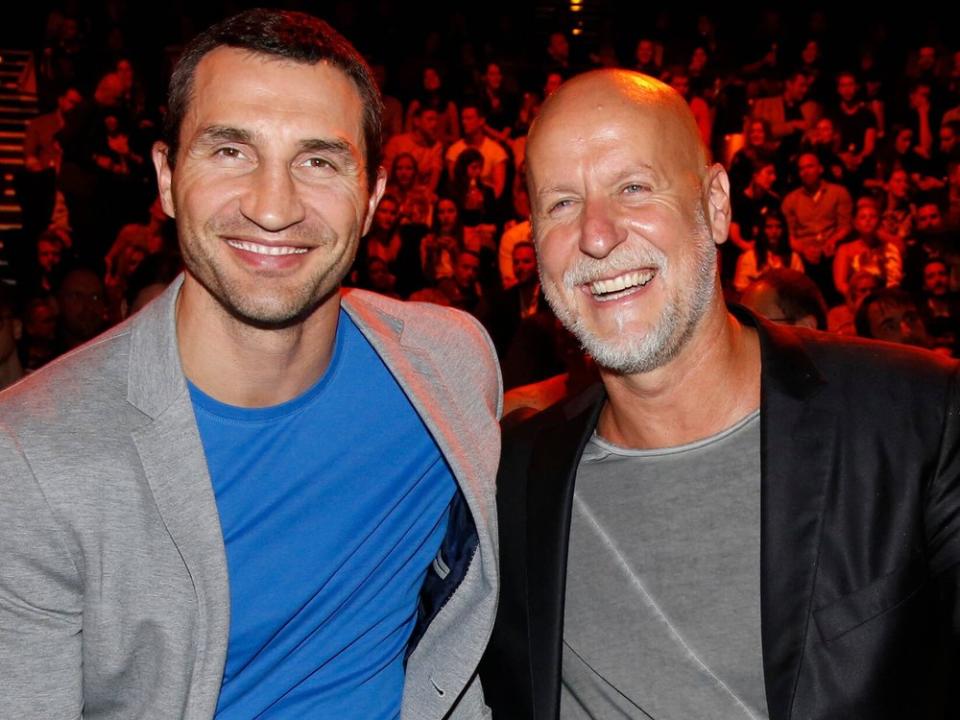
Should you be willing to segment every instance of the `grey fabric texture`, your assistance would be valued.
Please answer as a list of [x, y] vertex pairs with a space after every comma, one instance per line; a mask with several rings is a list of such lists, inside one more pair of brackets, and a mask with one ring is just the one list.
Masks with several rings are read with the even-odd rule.
[[760, 631], [760, 412], [755, 412], [733, 427], [697, 443], [661, 450], [637, 451], [618, 448], [595, 436], [586, 447], [578, 471], [572, 521], [566, 597], [561, 714], [563, 718], [653, 717], [659, 720], [699, 718], [766, 718]]
[[[212, 718], [218, 696], [228, 640], [229, 598], [224, 549], [214, 498], [178, 354], [173, 315], [181, 280], [130, 320], [0, 394], [0, 718]], [[498, 587], [494, 480], [499, 449], [500, 379], [491, 343], [476, 321], [464, 314], [434, 306], [397, 302], [359, 290], [343, 293], [343, 306], [389, 367], [434, 436], [455, 475], [479, 531], [479, 547], [457, 592], [436, 616], [408, 662], [403, 704], [403, 718], [483, 717], [486, 710], [474, 672], [493, 625]]]

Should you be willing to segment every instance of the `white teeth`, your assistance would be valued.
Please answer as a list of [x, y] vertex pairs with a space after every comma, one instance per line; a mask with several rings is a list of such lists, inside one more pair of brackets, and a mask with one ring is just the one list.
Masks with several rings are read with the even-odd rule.
[[296, 254], [302, 254], [307, 252], [307, 248], [284, 246], [263, 245], [244, 241], [228, 240], [228, 244], [232, 247], [257, 254], [273, 256], [280, 256]]
[[614, 278], [591, 282], [589, 286], [592, 293], [595, 297], [617, 293], [638, 286], [642, 286], [646, 284], [653, 278], [655, 274], [653, 270], [639, 270], [623, 274]]

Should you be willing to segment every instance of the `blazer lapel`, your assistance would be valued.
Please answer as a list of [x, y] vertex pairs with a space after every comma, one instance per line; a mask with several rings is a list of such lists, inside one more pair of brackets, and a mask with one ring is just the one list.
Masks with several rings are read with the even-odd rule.
[[771, 719], [790, 718], [807, 635], [811, 630], [811, 604], [819, 551], [823, 511], [836, 433], [832, 427], [836, 420], [810, 401], [825, 381], [793, 334], [765, 323], [757, 323], [761, 339], [762, 363], [761, 416], [761, 604], [763, 661], [767, 704]]
[[556, 427], [547, 427], [536, 438], [528, 471], [527, 494], [527, 609], [534, 705], [544, 709], [543, 718], [558, 717], [559, 708], [565, 587], [572, 501], [577, 471], [582, 452], [594, 429], [605, 398], [602, 386], [598, 384], [573, 400], [566, 407], [566, 421]]
[[192, 693], [191, 706], [200, 699], [216, 704], [229, 635], [229, 587], [225, 552], [217, 507], [176, 344], [174, 306], [181, 282], [175, 282], [160, 300], [144, 309], [132, 328], [128, 400], [153, 420], [131, 433], [148, 483], [163, 521], [183, 560], [195, 588], [198, 605], [198, 632], [201, 667], [194, 668], [195, 688], [202, 692]]

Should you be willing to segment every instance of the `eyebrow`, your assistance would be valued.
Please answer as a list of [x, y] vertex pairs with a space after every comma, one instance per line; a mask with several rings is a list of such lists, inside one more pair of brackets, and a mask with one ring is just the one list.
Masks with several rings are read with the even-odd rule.
[[245, 130], [238, 128], [227, 126], [214, 125], [204, 128], [198, 135], [196, 141], [199, 144], [210, 144], [218, 142], [227, 142], [250, 143], [252, 140], [252, 134]]
[[[358, 166], [353, 145], [344, 139], [330, 139], [312, 138], [303, 140], [298, 143], [298, 152], [309, 153], [313, 152], [333, 155], [343, 164], [353, 167]], [[212, 125], [202, 130], [196, 139], [196, 144], [214, 144], [220, 142], [231, 142], [249, 144], [254, 144], [255, 137], [253, 133], [243, 129], [230, 126]]]
[[333, 155], [338, 158], [341, 163], [354, 167], [357, 165], [355, 150], [354, 146], [350, 143], [341, 139], [309, 139], [301, 141], [298, 145], [300, 152], [309, 153], [320, 153]]

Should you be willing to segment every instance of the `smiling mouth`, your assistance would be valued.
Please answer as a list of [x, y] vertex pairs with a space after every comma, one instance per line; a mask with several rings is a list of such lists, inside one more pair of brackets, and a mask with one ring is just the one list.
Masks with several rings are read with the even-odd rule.
[[273, 256], [281, 256], [303, 254], [308, 253], [308, 248], [290, 246], [274, 245], [266, 245], [244, 241], [234, 240], [227, 240], [227, 244], [234, 248], [248, 252], [262, 255]]
[[644, 269], [628, 272], [613, 278], [594, 281], [587, 284], [594, 299], [603, 302], [611, 301], [625, 296], [649, 283], [657, 273], [654, 269]]

